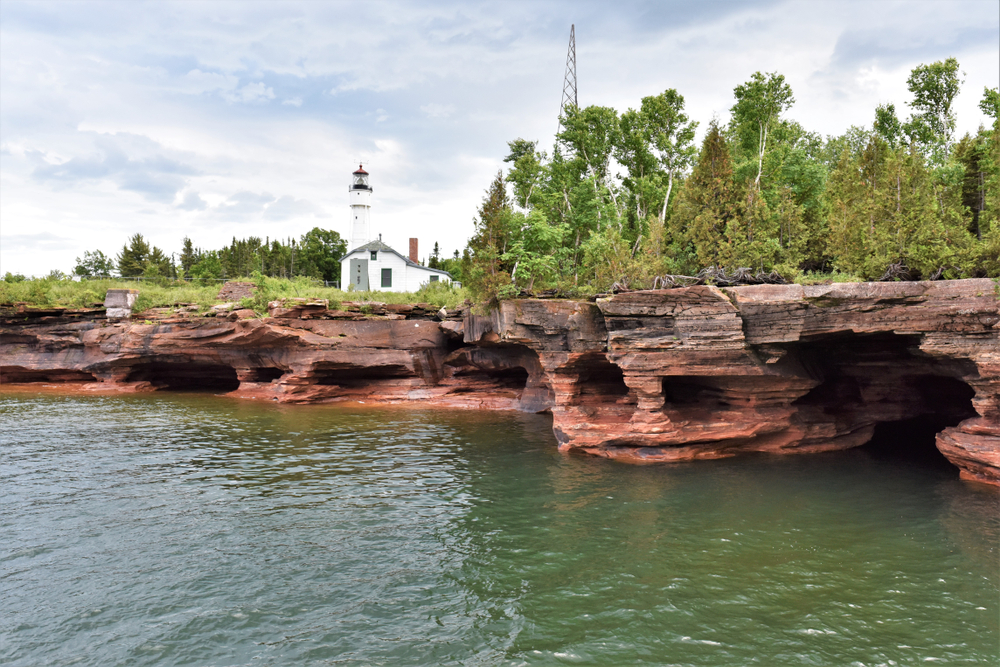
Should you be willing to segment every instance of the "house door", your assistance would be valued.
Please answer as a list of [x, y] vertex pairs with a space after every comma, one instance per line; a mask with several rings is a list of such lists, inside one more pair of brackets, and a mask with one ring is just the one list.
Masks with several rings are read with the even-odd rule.
[[360, 291], [369, 291], [368, 263], [368, 259], [351, 259], [349, 268], [350, 270], [350, 284], [353, 285], [355, 290]]

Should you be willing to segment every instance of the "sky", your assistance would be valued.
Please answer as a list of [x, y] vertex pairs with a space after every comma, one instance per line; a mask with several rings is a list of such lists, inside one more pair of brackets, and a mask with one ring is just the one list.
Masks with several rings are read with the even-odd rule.
[[906, 77], [918, 65], [956, 56], [965, 77], [956, 105], [959, 135], [987, 121], [977, 106], [984, 89], [1000, 82], [1000, 4], [996, 0], [712, 1], [606, 2], [210, 2], [0, 2], [0, 6], [0, 271], [42, 276], [55, 269], [69, 273], [84, 251], [101, 250], [111, 257], [137, 232], [168, 253], [180, 253], [184, 236], [203, 249], [218, 249], [235, 237], [297, 238], [316, 226], [349, 236], [348, 183], [360, 161], [372, 175], [372, 233], [405, 253], [409, 237], [418, 237], [423, 258], [437, 241], [446, 256], [465, 246], [486, 187], [504, 163], [508, 141], [522, 136], [550, 149], [557, 127], [570, 26], [575, 24], [579, 103], [626, 109], [671, 87], [680, 92], [702, 132], [713, 118], [727, 122], [735, 88], [757, 71], [782, 73], [797, 101], [785, 116], [822, 135], [840, 135], [851, 125], [871, 125], [876, 105], [889, 102], [908, 115]]

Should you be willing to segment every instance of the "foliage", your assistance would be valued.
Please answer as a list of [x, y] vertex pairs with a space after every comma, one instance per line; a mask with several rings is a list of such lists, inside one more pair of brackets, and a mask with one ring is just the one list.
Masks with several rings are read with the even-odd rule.
[[931, 149], [946, 147], [950, 144], [956, 123], [952, 107], [954, 99], [959, 92], [962, 81], [959, 75], [959, 63], [954, 57], [927, 65], [920, 65], [913, 69], [907, 80], [907, 88], [913, 96], [910, 106], [915, 112], [906, 125], [906, 130], [912, 140]]
[[172, 261], [162, 250], [154, 246], [150, 246], [141, 234], [135, 234], [121, 250], [116, 259], [118, 273], [123, 277], [175, 277], [175, 271]]
[[303, 275], [315, 277], [330, 282], [339, 282], [340, 272], [340, 260], [347, 252], [347, 244], [336, 231], [319, 229], [317, 226], [301, 237], [300, 248], [300, 270]]
[[[0, 304], [21, 302], [44, 307], [58, 306], [74, 308], [90, 307], [103, 303], [108, 289], [138, 289], [139, 295], [135, 308], [136, 312], [155, 307], [170, 307], [182, 304], [196, 304], [203, 310], [221, 301], [217, 298], [220, 287], [218, 283], [202, 285], [180, 281], [133, 281], [109, 278], [89, 279], [76, 281], [66, 278], [20, 279], [9, 274], [0, 283]], [[429, 303], [439, 307], [454, 308], [465, 303], [470, 293], [447, 283], [429, 283], [414, 293], [376, 292], [345, 292], [332, 287], [326, 287], [307, 276], [293, 279], [271, 278], [259, 274], [244, 279], [256, 283], [255, 294], [246, 303], [260, 314], [266, 313], [267, 302], [283, 298], [305, 298], [328, 299], [333, 309], [344, 301], [375, 301], [385, 303]]]
[[[606, 291], [614, 284], [649, 288], [653, 275], [692, 274], [711, 266], [778, 272], [788, 280], [878, 279], [891, 264], [904, 263], [913, 278], [1000, 276], [1000, 125], [954, 141], [954, 101], [962, 84], [959, 63], [952, 58], [914, 68], [907, 81], [912, 115], [902, 121], [893, 102], [877, 106], [871, 127], [850, 127], [841, 135], [824, 138], [785, 116], [794, 103], [794, 93], [782, 74], [757, 72], [733, 90], [732, 118], [725, 128], [712, 120], [698, 152], [693, 145], [695, 123], [684, 113], [684, 98], [673, 88], [641, 100], [641, 104], [620, 114], [608, 107], [566, 107], [551, 155], [539, 149], [538, 142], [521, 138], [508, 142], [507, 177], [496, 176], [488, 190], [462, 265], [456, 255], [447, 270], [468, 269], [464, 276], [475, 297], [486, 304], [517, 294], [553, 289], [566, 295]], [[988, 88], [979, 107], [994, 119], [1000, 106], [1000, 92]]]
[[111, 276], [115, 270], [115, 263], [100, 250], [92, 251], [85, 251], [82, 259], [76, 257], [76, 264], [73, 271], [75, 275], [84, 277], [105, 276]]

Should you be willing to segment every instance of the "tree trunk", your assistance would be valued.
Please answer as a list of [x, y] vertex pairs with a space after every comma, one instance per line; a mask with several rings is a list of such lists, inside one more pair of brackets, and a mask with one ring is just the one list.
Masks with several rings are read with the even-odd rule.
[[673, 173], [672, 171], [668, 171], [668, 189], [664, 201], [661, 213], [660, 218], [661, 223], [665, 223], [665, 216], [671, 192], [672, 191]]

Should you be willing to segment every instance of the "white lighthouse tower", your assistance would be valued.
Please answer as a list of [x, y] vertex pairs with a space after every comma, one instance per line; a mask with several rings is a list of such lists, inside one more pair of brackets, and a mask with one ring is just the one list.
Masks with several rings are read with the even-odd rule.
[[349, 188], [349, 201], [351, 213], [351, 239], [350, 248], [354, 249], [368, 243], [370, 239], [370, 215], [372, 191], [369, 182], [369, 175], [360, 164], [358, 169], [352, 175], [352, 182]]

